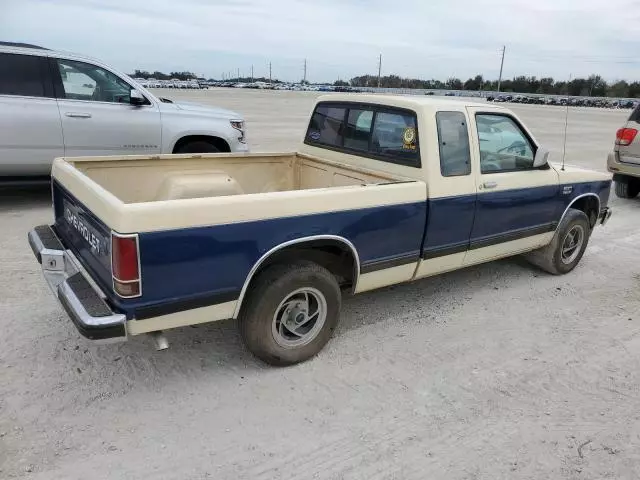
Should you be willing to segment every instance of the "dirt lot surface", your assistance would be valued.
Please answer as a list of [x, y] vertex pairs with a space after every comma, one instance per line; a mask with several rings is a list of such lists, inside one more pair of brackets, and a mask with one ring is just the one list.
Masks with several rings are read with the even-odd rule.
[[[139, 337], [125, 344], [98, 346], [83, 342], [47, 288], [25, 239], [28, 228], [52, 220], [47, 190], [0, 194], [0, 477], [44, 480], [159, 479], [175, 480], [208, 479], [572, 479], [640, 479], [640, 200], [624, 201], [611, 197], [614, 214], [607, 227], [596, 229], [581, 265], [571, 274], [557, 278], [537, 271], [517, 257], [347, 299], [339, 332], [319, 356], [306, 364], [284, 369], [268, 368], [244, 351], [233, 321], [168, 332], [171, 349], [156, 353], [149, 337]], [[252, 150], [295, 150], [316, 94], [309, 93], [213, 90], [200, 92], [161, 92], [167, 96], [229, 107], [246, 115]], [[570, 110], [567, 162], [604, 170], [605, 156], [628, 112], [574, 109]], [[513, 106], [539, 139], [554, 150], [553, 161], [560, 158], [565, 111], [560, 107]]]

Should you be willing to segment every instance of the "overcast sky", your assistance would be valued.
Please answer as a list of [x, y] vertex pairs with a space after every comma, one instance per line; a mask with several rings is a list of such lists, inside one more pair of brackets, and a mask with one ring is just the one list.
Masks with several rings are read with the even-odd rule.
[[134, 69], [171, 71], [186, 70], [220, 79], [223, 72], [248, 76], [253, 63], [255, 76], [268, 75], [268, 63], [273, 63], [273, 77], [291, 81], [302, 79], [304, 58], [308, 63], [308, 79], [313, 82], [347, 79], [359, 74], [377, 74], [378, 54], [383, 55], [382, 74], [396, 73], [402, 76], [444, 79], [454, 75], [464, 79], [479, 73], [489, 79], [498, 78], [501, 46], [506, 45], [504, 72], [506, 78], [521, 74], [562, 78], [598, 73], [609, 80], [621, 78], [640, 80], [640, 2], [625, 0], [536, 0], [525, 3], [519, 0], [96, 0], [0, 0], [0, 40], [20, 41], [94, 56], [128, 73]]

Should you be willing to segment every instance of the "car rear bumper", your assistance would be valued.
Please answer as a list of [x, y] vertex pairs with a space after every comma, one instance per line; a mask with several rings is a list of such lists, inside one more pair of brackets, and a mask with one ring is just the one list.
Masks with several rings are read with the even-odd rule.
[[612, 152], [608, 154], [607, 163], [607, 167], [608, 171], [614, 173], [614, 182], [620, 177], [635, 177], [640, 178], [640, 164], [633, 163], [627, 162], [621, 162], [616, 152]]
[[126, 327], [126, 315], [113, 311], [94, 287], [73, 256], [64, 246], [49, 225], [41, 225], [30, 231], [28, 235], [28, 240], [32, 250], [42, 268], [43, 274], [49, 286], [60, 302], [80, 333], [88, 339], [105, 342], [120, 341], [126, 340], [127, 336]]

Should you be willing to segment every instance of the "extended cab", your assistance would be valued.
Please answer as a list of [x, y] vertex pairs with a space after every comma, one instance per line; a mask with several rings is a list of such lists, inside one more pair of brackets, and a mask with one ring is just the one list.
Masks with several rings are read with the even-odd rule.
[[52, 167], [55, 223], [37, 227], [29, 233], [29, 242], [42, 267], [44, 275], [80, 332], [90, 339], [122, 339], [144, 333], [155, 333], [176, 327], [237, 317], [247, 347], [267, 363], [290, 364], [310, 358], [326, 344], [339, 320], [342, 291], [359, 293], [525, 252], [533, 262], [554, 275], [570, 272], [580, 261], [594, 226], [609, 219], [610, 176], [573, 167], [559, 168], [546, 163], [548, 154], [512, 112], [500, 106], [413, 97], [344, 94], [321, 97], [315, 106], [302, 145], [297, 153], [188, 155], [141, 157], [58, 158]]

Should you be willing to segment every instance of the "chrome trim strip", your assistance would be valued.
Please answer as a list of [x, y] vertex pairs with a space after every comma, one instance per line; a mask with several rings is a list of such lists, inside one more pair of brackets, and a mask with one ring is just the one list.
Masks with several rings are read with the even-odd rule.
[[360, 273], [360, 261], [358, 253], [352, 242], [341, 236], [329, 235], [319, 235], [295, 239], [285, 242], [274, 247], [261, 256], [252, 268], [246, 278], [237, 301], [236, 307], [232, 318], [236, 319], [239, 314], [243, 300], [251, 280], [262, 263], [275, 252], [292, 245], [319, 240], [332, 240], [341, 242], [348, 246], [351, 250], [354, 256], [355, 262], [355, 277], [351, 291], [355, 292]]
[[566, 208], [561, 217], [555, 230], [556, 232], [563, 220], [568, 211], [575, 202], [581, 198], [588, 196], [594, 196], [598, 201], [598, 216], [600, 211], [601, 206], [601, 202], [599, 197], [597, 194], [593, 193], [586, 193], [578, 196], [572, 200]]
[[[140, 255], [140, 247], [139, 236], [137, 233], [133, 234], [120, 234], [112, 230], [110, 240], [110, 259], [111, 265], [112, 287], [114, 292], [118, 297], [128, 299], [141, 297], [143, 292], [142, 285], [142, 277]], [[138, 268], [138, 280], [124, 281], [117, 278], [113, 275], [113, 236], [120, 238], [136, 238], [136, 245]], [[137, 295], [125, 296], [121, 295], [115, 288], [114, 280], [123, 283], [132, 283], [139, 282], [139, 292]]]

